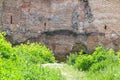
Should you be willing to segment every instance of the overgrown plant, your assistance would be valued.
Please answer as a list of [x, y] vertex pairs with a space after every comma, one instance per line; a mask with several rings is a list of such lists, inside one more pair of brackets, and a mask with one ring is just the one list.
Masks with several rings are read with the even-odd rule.
[[[82, 54], [82, 52], [79, 52], [78, 55], [74, 54], [70, 55], [68, 59], [69, 63], [71, 63], [69, 62], [73, 63], [72, 65], [73, 65], [80, 70], [87, 71], [91, 70], [92, 71], [98, 71], [105, 68], [108, 64], [113, 63], [114, 63], [118, 62], [118, 58], [115, 54], [114, 50], [110, 49], [112, 50], [107, 50], [101, 46], [100, 46], [98, 47], [97, 47], [95, 51], [94, 50], [93, 54]], [[73, 59], [74, 61], [74, 63], [72, 61]], [[74, 56], [76, 57], [73, 57]]]
[[[71, 60], [72, 62], [72, 57], [75, 61], [75, 63], [73, 65], [79, 70], [85, 71], [86, 75], [86, 76], [83, 77], [83, 80], [85, 79], [86, 80], [120, 80], [120, 71], [119, 73], [120, 69], [120, 52], [117, 52], [117, 53], [113, 50], [112, 49], [108, 50], [107, 51], [104, 47], [101, 46], [97, 47], [95, 51], [91, 54], [82, 54], [82, 53], [77, 55], [77, 56], [75, 60], [75, 58], [70, 56], [68, 59], [70, 58], [69, 62]], [[72, 55], [72, 56], [76, 56], [76, 55]]]
[[47, 68], [48, 67], [43, 67], [39, 64], [42, 63], [55, 62], [55, 59], [52, 52], [46, 47], [42, 45], [37, 43], [33, 43], [23, 44], [13, 47], [12, 47], [10, 43], [6, 41], [4, 35], [5, 37], [5, 33], [0, 33], [0, 80], [64, 80], [64, 79], [59, 70]]
[[67, 58], [67, 64], [72, 65], [74, 65], [77, 57], [79, 55], [76, 53], [70, 53], [69, 57], [68, 55]]
[[52, 51], [50, 51], [47, 47], [42, 45], [38, 43], [29, 43], [27, 44], [22, 44], [15, 47], [14, 48], [16, 54], [17, 52], [17, 55], [23, 57], [27, 60], [34, 63], [48, 63], [49, 62], [50, 63], [55, 62], [55, 59], [53, 54]]
[[11, 51], [13, 50], [10, 43], [6, 41], [4, 36], [6, 35], [4, 32], [2, 33], [0, 33], [0, 58], [6, 58], [6, 59], [10, 58], [11, 55], [14, 55], [9, 53], [13, 52]]

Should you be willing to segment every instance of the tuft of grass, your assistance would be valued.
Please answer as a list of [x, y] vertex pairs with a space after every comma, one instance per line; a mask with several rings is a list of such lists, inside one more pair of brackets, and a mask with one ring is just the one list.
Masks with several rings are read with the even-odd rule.
[[104, 70], [100, 70], [96, 72], [87, 72], [86, 76], [84, 77], [87, 77], [87, 80], [94, 80], [92, 79], [97, 80], [120, 80], [120, 71], [119, 73], [120, 69], [120, 64], [110, 64], [112, 65], [108, 65]]

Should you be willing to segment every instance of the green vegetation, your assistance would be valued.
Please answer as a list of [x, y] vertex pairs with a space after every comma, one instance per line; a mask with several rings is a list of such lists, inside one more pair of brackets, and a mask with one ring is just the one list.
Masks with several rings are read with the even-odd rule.
[[[96, 48], [95, 52], [92, 52], [94, 53], [90, 55], [88, 54], [82, 54], [82, 52], [77, 53], [78, 54], [76, 58], [76, 54], [75, 55], [73, 54], [69, 56], [71, 57], [68, 57], [68, 62], [69, 62], [68, 64], [72, 63], [70, 64], [72, 65], [80, 71], [85, 71], [86, 75], [85, 77], [84, 75], [85, 80], [87, 79], [88, 80], [120, 80], [120, 56], [119, 52], [117, 56], [115, 52], [113, 51], [115, 50], [110, 49], [112, 50], [107, 50], [101, 46], [100, 46]], [[84, 80], [83, 78], [82, 80]]]
[[[31, 43], [23, 44], [13, 47], [12, 46], [10, 43], [5, 40], [5, 33], [0, 33], [0, 80], [65, 80], [65, 78], [68, 80], [120, 80], [120, 57], [120, 52], [116, 52], [113, 50], [107, 50], [101, 46], [97, 47], [93, 54], [83, 54], [83, 52], [82, 51], [77, 53], [72, 54], [69, 56], [67, 61], [68, 65], [59, 63], [57, 64], [51, 64], [48, 66], [44, 66], [44, 64], [49, 63], [54, 63], [55, 61], [52, 51], [51, 51], [46, 47], [45, 46], [38, 43]], [[59, 67], [58, 68], [54, 68], [57, 67]], [[62, 70], [62, 75], [61, 73]], [[57, 69], [59, 68], [59, 70]], [[63, 76], [64, 74], [64, 78]]]
[[24, 44], [18, 45], [20, 46], [12, 47], [12, 45], [8, 42], [6, 41], [4, 37], [5, 33], [0, 33], [0, 80], [64, 80], [63, 76], [62, 76], [60, 71], [56, 69], [52, 69], [45, 67], [43, 67], [39, 64], [44, 63], [48, 63], [48, 62], [50, 63], [55, 62], [55, 59], [52, 53], [49, 49], [42, 45], [41, 44], [33, 43], [29, 44], [31, 43]]

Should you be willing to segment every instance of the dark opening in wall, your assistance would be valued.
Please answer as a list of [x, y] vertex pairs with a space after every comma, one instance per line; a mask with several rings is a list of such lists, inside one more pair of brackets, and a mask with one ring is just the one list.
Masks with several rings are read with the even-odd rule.
[[13, 24], [13, 18], [14, 17], [10, 16], [10, 24]]
[[46, 23], [44, 23], [44, 26], [46, 26]]
[[106, 24], [104, 27], [105, 31], [107, 28]]
[[85, 2], [89, 2], [87, 0], [83, 0]]

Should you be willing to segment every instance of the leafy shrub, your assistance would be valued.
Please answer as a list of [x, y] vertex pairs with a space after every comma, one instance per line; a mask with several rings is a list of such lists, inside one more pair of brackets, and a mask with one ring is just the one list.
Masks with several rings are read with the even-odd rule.
[[102, 62], [95, 63], [90, 67], [90, 71], [93, 72], [99, 71], [104, 69], [107, 65], [106, 61], [100, 61]]
[[51, 51], [47, 48], [45, 48], [47, 47], [37, 43], [32, 43], [30, 44], [22, 44], [18, 46], [14, 47], [15, 51], [16, 54], [17, 52], [17, 55], [25, 58], [25, 59], [34, 63], [46, 63], [51, 62], [49, 63], [55, 62], [55, 59], [53, 55], [52, 51]]
[[51, 51], [45, 46], [38, 43], [32, 43], [22, 44], [15, 47], [11, 47], [13, 46], [8, 42], [6, 41], [4, 35], [5, 37], [5, 33], [0, 33], [0, 57], [3, 58], [8, 58], [6, 59], [10, 58], [14, 58], [14, 60], [16, 56], [20, 56], [21, 58], [24, 57], [25, 59], [34, 63], [44, 63], [51, 62], [49, 63], [55, 62], [55, 59], [53, 54], [52, 51]]
[[[94, 62], [90, 68], [90, 71], [94, 72], [97, 71], [102, 70], [107, 67], [107, 66], [110, 62], [111, 64], [113, 59], [112, 57], [116, 56], [115, 55], [113, 50], [108, 50], [108, 51], [104, 48], [102, 46], [98, 46], [100, 47], [97, 47], [95, 52], [92, 54]], [[116, 58], [115, 57], [115, 59], [116, 59]]]
[[101, 46], [97, 47], [95, 51], [94, 51], [92, 55], [94, 59], [94, 60], [96, 63], [104, 60], [107, 58], [107, 50]]
[[15, 47], [12, 47], [10, 43], [6, 41], [4, 37], [4, 33], [0, 33], [0, 80], [64, 80], [64, 79], [61, 74], [59, 70], [54, 69], [50, 69], [46, 67], [42, 67], [40, 64], [40, 63], [55, 62], [55, 59], [51, 51], [44, 46], [40, 44], [36, 43], [26, 44], [22, 44]]
[[117, 56], [115, 55], [115, 51], [111, 49], [109, 50], [107, 50], [101, 46], [97, 47], [95, 51], [94, 50], [93, 54], [89, 55], [90, 54], [82, 54], [82, 52], [77, 53], [80, 55], [73, 55], [68, 58], [70, 64], [71, 61], [72, 65], [73, 65], [79, 70], [88, 71], [89, 70], [93, 72], [97, 71], [102, 70], [108, 66], [109, 64], [118, 62], [119, 61]]
[[85, 70], [83, 71], [89, 70], [89, 69], [93, 63], [93, 57], [90, 55], [79, 55], [76, 60], [75, 65], [76, 68], [78, 68], [78, 70]]
[[7, 58], [9, 58], [11, 54], [10, 53], [12, 52], [12, 48], [10, 43], [6, 41], [4, 37], [5, 35], [5, 33], [0, 33], [0, 57], [5, 58], [9, 59]]
[[[74, 54], [75, 58], [70, 56], [71, 59], [72, 57], [75, 61], [75, 63], [73, 64], [78, 70], [82, 70], [85, 71], [86, 75], [85, 73], [85, 76], [83, 76], [83, 80], [120, 80], [120, 52], [116, 53], [119, 55], [116, 55], [115, 51], [111, 49], [109, 50], [107, 50], [101, 46], [97, 47], [95, 51], [94, 50], [93, 54], [90, 55], [86, 54], [82, 54], [77, 53], [78, 55], [77, 54], [77, 58]], [[72, 59], [68, 60], [71, 61], [72, 61]]]

